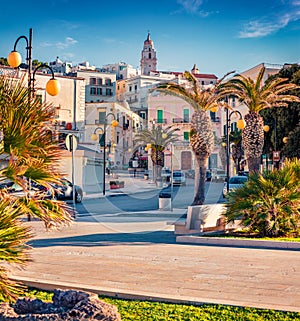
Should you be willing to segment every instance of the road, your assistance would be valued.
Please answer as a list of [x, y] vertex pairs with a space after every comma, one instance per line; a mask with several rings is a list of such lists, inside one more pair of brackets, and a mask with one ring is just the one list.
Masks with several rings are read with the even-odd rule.
[[[82, 203], [75, 206], [80, 217], [81, 216], [90, 214], [91, 215], [111, 214], [131, 212], [139, 212], [157, 210], [159, 206], [159, 192], [170, 192], [171, 188], [164, 188], [161, 190], [152, 190], [129, 195], [125, 194], [121, 194], [111, 195], [104, 198], [102, 197], [94, 199], [84, 199]], [[185, 186], [173, 186], [173, 207], [186, 209], [191, 204], [193, 199], [194, 187], [193, 180], [188, 180], [187, 185]]]

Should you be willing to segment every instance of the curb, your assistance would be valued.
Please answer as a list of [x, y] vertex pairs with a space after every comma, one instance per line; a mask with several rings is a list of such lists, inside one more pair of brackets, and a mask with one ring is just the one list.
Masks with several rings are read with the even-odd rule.
[[249, 240], [225, 238], [211, 237], [207, 237], [191, 235], [176, 236], [176, 243], [185, 243], [189, 244], [202, 245], [235, 247], [242, 247], [255, 248], [270, 249], [287, 250], [300, 251], [300, 242], [293, 242], [260, 240]]

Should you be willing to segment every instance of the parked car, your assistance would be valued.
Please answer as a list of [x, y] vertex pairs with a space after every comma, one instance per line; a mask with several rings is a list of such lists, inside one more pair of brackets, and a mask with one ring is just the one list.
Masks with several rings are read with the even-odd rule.
[[189, 169], [191, 170], [187, 170], [185, 174], [186, 178], [190, 178], [194, 179], [195, 177], [195, 170], [193, 169]]
[[173, 171], [172, 182], [173, 185], [186, 185], [186, 179], [184, 173], [181, 171]]
[[[27, 187], [27, 196], [34, 197], [38, 197], [42, 199], [47, 199], [52, 198], [52, 194], [50, 190], [44, 186], [37, 183], [33, 181], [29, 181]], [[11, 181], [7, 180], [7, 181], [0, 184], [0, 188], [2, 189], [6, 189], [7, 192], [12, 195], [18, 197], [22, 197], [26, 196], [25, 192], [21, 186]]]
[[211, 181], [220, 182], [224, 182], [226, 178], [226, 172], [222, 169], [214, 169], [213, 168], [212, 173]]
[[167, 168], [162, 168], [161, 172], [161, 176], [164, 181], [169, 182], [170, 182], [171, 176], [171, 170]]
[[[55, 197], [59, 200], [73, 200], [73, 184], [68, 180], [64, 178], [61, 181], [61, 185], [59, 185], [57, 184], [52, 186], [55, 188]], [[83, 198], [83, 191], [81, 187], [77, 185], [75, 185], [75, 202], [77, 203], [81, 203]]]
[[[242, 187], [244, 183], [245, 184], [248, 180], [248, 178], [249, 177], [240, 175], [241, 176], [232, 176], [229, 180], [229, 191], [231, 191], [238, 188]], [[227, 194], [227, 182], [224, 182], [223, 191], [223, 197], [225, 198]]]

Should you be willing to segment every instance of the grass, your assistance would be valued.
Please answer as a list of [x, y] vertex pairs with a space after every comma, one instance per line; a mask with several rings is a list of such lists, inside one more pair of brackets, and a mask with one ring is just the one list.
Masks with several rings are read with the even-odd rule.
[[[289, 312], [261, 309], [208, 304], [198, 306], [183, 304], [172, 304], [155, 302], [117, 299], [99, 296], [100, 299], [117, 307], [123, 321], [200, 321], [281, 321], [300, 320], [300, 313], [294, 312]], [[41, 291], [34, 289], [30, 289], [25, 296], [38, 298], [44, 301], [51, 301], [53, 293], [45, 291]]]
[[240, 239], [255, 240], [262, 240], [273, 241], [292, 242], [300, 242], [300, 237], [263, 237], [256, 234], [250, 234], [246, 232], [242, 231], [238, 231], [240, 232], [234, 232], [223, 234], [225, 233], [216, 233], [214, 232], [201, 235], [201, 236], [206, 237], [211, 237], [230, 238]]

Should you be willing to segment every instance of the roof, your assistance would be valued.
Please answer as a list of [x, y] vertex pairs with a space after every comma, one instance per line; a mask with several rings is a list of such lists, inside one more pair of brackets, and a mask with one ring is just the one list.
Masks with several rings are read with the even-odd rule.
[[[200, 74], [194, 74], [193, 72], [193, 74], [195, 77], [196, 78], [214, 79], [218, 79], [216, 75], [212, 74], [204, 74], [198, 73]], [[175, 75], [176, 76], [182, 75], [183, 73], [183, 72], [167, 71], [150, 71], [153, 72], [162, 73]]]

